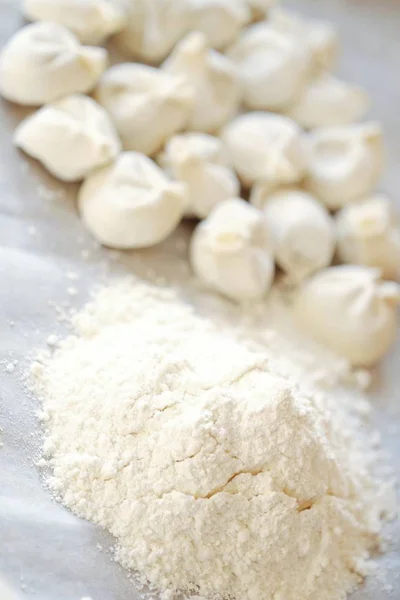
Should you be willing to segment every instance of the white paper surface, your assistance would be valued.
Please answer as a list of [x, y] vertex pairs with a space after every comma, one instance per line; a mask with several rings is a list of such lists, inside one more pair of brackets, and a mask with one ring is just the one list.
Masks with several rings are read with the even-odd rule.
[[[14, 588], [16, 596], [11, 596], [0, 586], [0, 599], [33, 598], [40, 600], [78, 600], [86, 595], [96, 600], [135, 600], [139, 597], [126, 573], [112, 561], [109, 549], [113, 539], [91, 524], [81, 521], [53, 501], [41, 485], [40, 475], [33, 463], [39, 449], [39, 426], [35, 413], [39, 405], [24, 389], [23, 376], [37, 348], [45, 347], [48, 334], [65, 332], [65, 326], [58, 321], [54, 304], [80, 307], [104, 271], [107, 252], [95, 247], [79, 222], [74, 201], [75, 186], [61, 186], [35, 164], [26, 160], [12, 145], [12, 132], [17, 122], [29, 111], [2, 102], [0, 129], [0, 418], [2, 448], [0, 452], [0, 575]], [[311, 15], [328, 17], [339, 25], [343, 42], [342, 74], [350, 80], [365, 86], [373, 98], [374, 106], [370, 116], [383, 121], [386, 132], [389, 168], [382, 190], [390, 193], [400, 203], [400, 4], [394, 0], [300, 0], [291, 4]], [[398, 391], [399, 345], [380, 369], [379, 383], [371, 400], [376, 406], [376, 420], [392, 463], [400, 474], [400, 400]], [[398, 522], [387, 529], [391, 537], [389, 553], [379, 559], [379, 573], [354, 595], [354, 600], [398, 600], [400, 596], [400, 528]], [[163, 247], [138, 254], [127, 253], [111, 263], [111, 271], [141, 273], [151, 264], [159, 274], [176, 275], [176, 242], [170, 239]], [[14, 2], [1, 0], [0, 5], [0, 46], [23, 23]], [[48, 197], [47, 189], [66, 191], [66, 197]], [[70, 295], [67, 288], [77, 288], [77, 296]], [[79, 277], [76, 281], [69, 278], [69, 273], [77, 273]]]

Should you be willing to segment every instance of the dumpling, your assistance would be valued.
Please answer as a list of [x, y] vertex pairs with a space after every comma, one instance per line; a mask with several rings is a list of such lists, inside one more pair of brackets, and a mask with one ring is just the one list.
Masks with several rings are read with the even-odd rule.
[[254, 112], [239, 116], [225, 127], [221, 136], [226, 146], [231, 161], [243, 185], [249, 187], [257, 181], [267, 181], [276, 184], [288, 184], [300, 181], [305, 173], [307, 162], [307, 153], [301, 130], [298, 125], [287, 117], [265, 112]]
[[345, 125], [353, 123], [361, 119], [369, 108], [369, 96], [365, 91], [358, 87], [347, 83], [325, 72], [321, 72], [314, 78], [310, 80], [292, 106], [284, 113], [306, 129], [330, 126]]
[[127, 25], [115, 38], [117, 44], [121, 46], [122, 50], [133, 58], [137, 60], [154, 64], [158, 64], [166, 58], [176, 44], [187, 32], [189, 25], [189, 15], [190, 5], [188, 0], [119, 0], [119, 4], [125, 9], [127, 17]]
[[251, 12], [245, 0], [188, 0], [190, 5], [190, 30], [199, 31], [205, 34], [211, 46], [217, 49], [223, 49], [237, 38], [241, 29], [251, 20]]
[[171, 138], [167, 144], [165, 150], [159, 158], [160, 165], [175, 179], [186, 182], [188, 189], [189, 199], [186, 211], [186, 216], [194, 216], [202, 219], [208, 216], [214, 207], [225, 200], [238, 196], [240, 191], [240, 183], [231, 167], [222, 141], [218, 138], [203, 133], [186, 133]]
[[381, 196], [373, 196], [351, 204], [342, 209], [337, 215], [336, 220], [339, 259], [344, 262], [380, 268], [384, 277], [390, 279], [400, 279], [400, 224], [393, 205], [388, 198]]
[[276, 0], [247, 0], [247, 3], [251, 11], [251, 20], [254, 21], [264, 20], [269, 13], [270, 9], [276, 2]]
[[114, 66], [107, 70], [100, 80], [94, 95], [97, 101], [107, 110], [114, 122], [121, 137], [125, 150], [131, 150], [143, 153], [151, 156], [161, 149], [167, 139], [184, 128], [188, 121], [194, 102], [194, 91], [191, 85], [182, 77], [169, 74], [153, 67], [135, 63], [122, 63]]
[[111, 35], [119, 31], [124, 27], [126, 20], [124, 11], [114, 3], [107, 0], [23, 0], [23, 13], [26, 18], [32, 21], [45, 21], [57, 23], [66, 27], [73, 32], [83, 44], [101, 44]]
[[241, 100], [241, 89], [238, 74], [232, 62], [223, 55], [211, 49], [204, 34], [195, 32], [188, 35], [183, 41], [178, 44], [163, 66], [164, 71], [171, 74], [184, 76], [194, 89], [195, 97], [195, 103], [187, 126], [189, 130], [213, 133], [217, 131], [237, 113]]
[[250, 202], [263, 211], [270, 231], [274, 238], [275, 244], [275, 255], [277, 263], [293, 282], [299, 282], [317, 271], [331, 265], [335, 248], [335, 233], [334, 222], [329, 213], [316, 198], [298, 188], [284, 188], [270, 192], [265, 184], [260, 183], [255, 185], [251, 193]]
[[271, 238], [267, 225], [262, 213], [241, 199], [235, 198], [218, 205], [212, 212], [209, 217], [198, 225], [192, 237], [190, 256], [193, 269], [196, 275], [211, 288], [233, 300], [240, 301], [256, 300], [263, 297], [269, 290], [272, 284], [274, 273], [274, 262]]
[[244, 102], [247, 108], [277, 111], [281, 111], [289, 107], [299, 95], [307, 80], [311, 66], [311, 54], [306, 43], [295, 41], [291, 37], [273, 29], [268, 22], [257, 23], [243, 31], [239, 38], [227, 51], [227, 55], [235, 64], [239, 71], [243, 88]]
[[64, 181], [77, 181], [84, 178], [94, 170], [113, 161], [120, 151], [121, 145], [117, 134], [106, 112], [91, 98], [81, 95], [72, 95], [41, 108], [31, 116], [27, 117], [17, 128], [14, 138], [14, 143], [29, 155], [39, 160], [51, 174]]
[[25, 105], [39, 105], [51, 102], [73, 93], [86, 93], [92, 90], [100, 76], [106, 68], [108, 58], [106, 50], [102, 48], [81, 46], [76, 36], [63, 26], [53, 23], [44, 22], [26, 26], [15, 34], [3, 49], [0, 55], [0, 94], [8, 100]]
[[330, 23], [322, 20], [308, 19], [301, 17], [298, 13], [280, 8], [275, 8], [269, 12], [269, 23], [271, 27], [280, 32], [291, 37], [295, 43], [307, 44], [312, 54], [314, 63], [317, 67], [321, 67], [325, 69], [332, 69], [336, 62], [339, 46], [338, 35], [334, 26]]
[[86, 179], [80, 189], [78, 197], [79, 210], [84, 224], [91, 233], [101, 244], [117, 249], [140, 248], [156, 245], [168, 237], [178, 225], [184, 213], [187, 197], [186, 185], [170, 181], [161, 169], [150, 159], [144, 155], [134, 152], [126, 152], [119, 155], [113, 164], [97, 171]]
[[395, 341], [397, 329], [397, 306], [400, 301], [400, 286], [393, 282], [383, 282], [380, 278], [379, 270], [358, 266], [341, 265], [323, 270], [310, 279], [304, 282], [299, 290], [295, 303], [295, 313], [299, 323], [316, 339], [334, 351], [348, 359], [353, 366], [369, 367], [381, 359]]
[[329, 209], [334, 210], [339, 208], [350, 202], [368, 195], [377, 183], [383, 170], [383, 137], [380, 123], [371, 122], [357, 125], [338, 127], [330, 127], [314, 130], [309, 136], [309, 157], [308, 172], [305, 182], [307, 189], [321, 200]]

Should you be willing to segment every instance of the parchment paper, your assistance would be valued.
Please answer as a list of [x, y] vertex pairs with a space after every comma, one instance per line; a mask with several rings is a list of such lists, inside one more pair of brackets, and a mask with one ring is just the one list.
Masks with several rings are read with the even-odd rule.
[[[39, 404], [24, 389], [23, 376], [36, 349], [45, 346], [48, 335], [55, 332], [60, 336], [67, 331], [55, 306], [79, 307], [105, 272], [148, 272], [149, 265], [158, 274], [181, 279], [186, 277], [184, 239], [186, 234], [184, 230], [155, 250], [117, 256], [95, 246], [78, 221], [74, 200], [76, 186], [62, 186], [12, 147], [12, 133], [16, 124], [28, 111], [3, 102], [1, 106], [0, 141], [0, 417], [2, 447], [0, 451], [0, 574], [14, 589], [17, 598], [35, 598], [39, 600], [78, 600], [85, 595], [97, 600], [135, 600], [139, 598], [126, 572], [111, 560], [110, 548], [113, 539], [96, 527], [78, 519], [53, 501], [42, 486], [39, 473], [33, 463], [40, 445], [39, 425], [35, 414]], [[394, 0], [299, 0], [290, 4], [311, 15], [327, 17], [338, 24], [343, 42], [341, 72], [345, 77], [366, 87], [375, 102], [370, 116], [383, 121], [386, 131], [389, 167], [382, 190], [390, 193], [399, 202], [400, 179], [400, 3]], [[390, 461], [400, 475], [399, 345], [382, 366], [378, 375], [379, 384], [371, 397], [376, 410], [375, 423], [382, 433]], [[400, 596], [400, 528], [398, 523], [388, 526], [389, 552], [379, 559], [379, 571], [354, 596], [354, 600], [398, 600]], [[0, 46], [22, 24], [15, 2], [0, 0]], [[12, 597], [0, 587], [0, 600], [7, 600]]]

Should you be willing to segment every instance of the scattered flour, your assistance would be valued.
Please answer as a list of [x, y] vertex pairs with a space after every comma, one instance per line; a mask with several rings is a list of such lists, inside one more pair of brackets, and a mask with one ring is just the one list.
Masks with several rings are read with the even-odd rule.
[[76, 514], [103, 526], [117, 538], [116, 558], [126, 567], [134, 570], [167, 600], [182, 592], [191, 598], [250, 600], [342, 600], [370, 569], [369, 554], [379, 543], [381, 521], [386, 509], [386, 490], [373, 475], [377, 456], [362, 416], [368, 411], [368, 403], [355, 388], [348, 390], [342, 385], [348, 371], [344, 362], [297, 346], [279, 331], [264, 330], [250, 336], [251, 326], [231, 328], [196, 315], [191, 307], [170, 290], [127, 279], [99, 291], [93, 302], [72, 318], [75, 334], [62, 341], [51, 356], [33, 364], [34, 387], [42, 399], [46, 454], [53, 471], [48, 483], [58, 499]]

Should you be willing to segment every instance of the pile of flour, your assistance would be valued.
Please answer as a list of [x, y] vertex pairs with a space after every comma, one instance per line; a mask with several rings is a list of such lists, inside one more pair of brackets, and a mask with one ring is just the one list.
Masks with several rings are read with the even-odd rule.
[[369, 552], [378, 544], [383, 509], [381, 485], [372, 475], [376, 453], [361, 417], [368, 404], [355, 390], [347, 391], [338, 383], [344, 373], [340, 361], [331, 360], [325, 371], [330, 373], [330, 379], [316, 377], [318, 369], [306, 362], [298, 361], [280, 332], [264, 332], [263, 341], [252, 339], [195, 315], [192, 308], [171, 291], [128, 279], [101, 290], [90, 304], [72, 319], [75, 333], [63, 341], [57, 350], [34, 364], [35, 387], [42, 400], [45, 426], [45, 453], [53, 473], [48, 483], [58, 499], [76, 514], [103, 526], [117, 538], [116, 559], [134, 571], [166, 600], [181, 592], [208, 598], [248, 600], [339, 600], [367, 573]]

